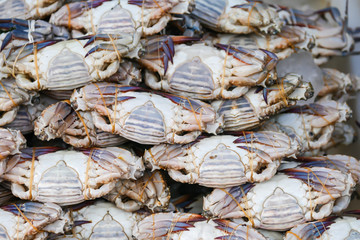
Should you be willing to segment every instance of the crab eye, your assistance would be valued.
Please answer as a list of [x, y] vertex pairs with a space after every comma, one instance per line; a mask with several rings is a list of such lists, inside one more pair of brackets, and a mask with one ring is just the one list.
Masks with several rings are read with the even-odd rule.
[[309, 131], [308, 135], [309, 137], [313, 137], [315, 135], [314, 132], [310, 131]]

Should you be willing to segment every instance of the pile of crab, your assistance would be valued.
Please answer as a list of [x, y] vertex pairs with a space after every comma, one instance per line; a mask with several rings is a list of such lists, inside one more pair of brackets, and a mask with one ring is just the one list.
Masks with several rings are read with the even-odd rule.
[[86, 1], [45, 0], [0, 0], [0, 236], [5, 239], [185, 239], [189, 240], [222, 239], [360, 239], [360, 210], [346, 211], [360, 181], [360, 161], [351, 156], [330, 153], [337, 145], [354, 143], [355, 128], [349, 123], [352, 112], [346, 101], [360, 89], [360, 78], [334, 69], [321, 67], [331, 57], [351, 54], [354, 47], [355, 32], [347, 28], [347, 12], [343, 18], [338, 9], [331, 7], [315, 11], [302, 11], [260, 1], [240, 0], [93, 0]]

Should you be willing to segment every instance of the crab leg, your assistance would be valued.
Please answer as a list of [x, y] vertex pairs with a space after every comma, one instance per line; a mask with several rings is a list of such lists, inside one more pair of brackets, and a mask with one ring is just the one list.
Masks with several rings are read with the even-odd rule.
[[187, 231], [187, 229], [193, 227], [196, 222], [204, 221], [206, 219], [202, 216], [197, 214], [181, 213], [160, 213], [156, 214], [153, 214], [145, 218], [141, 221], [136, 224], [134, 231], [134, 235], [138, 240], [157, 239], [161, 237], [165, 237], [171, 235], [171, 233], [175, 233], [183, 231]]

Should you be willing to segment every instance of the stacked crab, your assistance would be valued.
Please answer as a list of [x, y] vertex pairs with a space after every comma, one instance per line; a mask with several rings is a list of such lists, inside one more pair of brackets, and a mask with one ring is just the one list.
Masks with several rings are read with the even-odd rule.
[[[242, 0], [103, 0], [81, 1], [43, 0], [34, 1], [16, 0], [0, 0], [0, 103], [0, 182], [0, 212], [0, 233], [7, 239], [223, 239], [311, 239], [315, 238], [354, 239], [360, 236], [358, 217], [335, 217], [347, 208], [360, 177], [360, 162], [352, 156], [325, 154], [337, 144], [351, 144], [354, 138], [354, 130], [348, 122], [352, 111], [345, 101], [360, 88], [360, 78], [331, 69], [317, 67], [332, 57], [351, 53], [354, 43], [351, 31], [347, 29], [347, 16], [343, 19], [336, 8], [307, 12], [258, 1]], [[295, 58], [299, 66], [312, 65], [307, 73], [286, 66]]]

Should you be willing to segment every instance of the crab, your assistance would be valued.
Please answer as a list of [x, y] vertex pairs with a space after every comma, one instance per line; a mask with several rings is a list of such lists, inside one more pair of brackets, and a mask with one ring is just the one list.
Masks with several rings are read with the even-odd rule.
[[44, 18], [54, 12], [61, 7], [64, 1], [62, 0], [39, 0], [35, 1], [19, 0], [0, 0], [0, 16], [3, 18], [14, 18], [29, 19]]
[[6, 59], [6, 63], [9, 65], [11, 70], [15, 72], [16, 82], [18, 86], [27, 90], [34, 90], [38, 91], [47, 89], [50, 90], [71, 90], [75, 88], [83, 86], [89, 82], [100, 81], [114, 74], [119, 69], [119, 60], [109, 59], [105, 57], [100, 59], [96, 59], [91, 56], [85, 57], [87, 51], [84, 47], [85, 41], [73, 40], [63, 41], [59, 42], [52, 40], [28, 44], [23, 47], [16, 50]]
[[10, 128], [16, 130], [20, 130], [22, 134], [26, 134], [30, 133], [34, 131], [34, 122], [36, 118], [40, 116], [41, 112], [53, 101], [49, 98], [45, 97], [42, 94], [39, 98], [35, 98], [32, 100], [32, 104], [20, 105], [20, 106], [13, 121], [3, 126], [5, 128]]
[[109, 133], [98, 129], [94, 126], [92, 115], [90, 112], [82, 111], [75, 111], [71, 106], [69, 100], [65, 100], [53, 104], [46, 108], [34, 122], [34, 133], [40, 140], [47, 141], [57, 138], [62, 138], [64, 142], [76, 147], [89, 147], [96, 146], [101, 147], [116, 146], [128, 141], [116, 134]]
[[340, 12], [337, 8], [331, 7], [311, 12], [306, 12], [284, 7], [280, 7], [278, 11], [285, 24], [298, 26], [302, 27], [307, 34], [315, 38], [315, 44], [311, 51], [315, 59], [315, 62], [319, 65], [325, 63], [330, 56], [342, 56], [352, 51], [354, 44], [354, 40], [347, 28], [347, 10], [344, 18], [341, 18]]
[[19, 130], [15, 130], [3, 128], [0, 128], [0, 161], [4, 160], [5, 159], [10, 155], [14, 155], [20, 153], [20, 149], [25, 148], [26, 146], [26, 140]]
[[317, 150], [326, 145], [330, 141], [334, 128], [334, 123], [342, 122], [349, 118], [351, 111], [347, 104], [326, 99], [322, 99], [314, 103], [293, 107], [283, 113], [277, 115], [265, 123], [260, 130], [278, 131], [286, 133], [290, 137], [298, 139], [301, 145], [299, 153], [300, 154], [310, 151]]
[[51, 16], [50, 23], [57, 25], [67, 26], [71, 29], [81, 30], [89, 35], [83, 36], [89, 40], [86, 46], [95, 42], [95, 46], [88, 53], [96, 52], [94, 57], [109, 55], [116, 57], [125, 55], [129, 56], [136, 57], [140, 47], [139, 43], [141, 36], [146, 36], [158, 33], [166, 26], [171, 17], [170, 13], [182, 13], [187, 12], [191, 1], [185, 0], [159, 0], [155, 1], [149, 0], [122, 0], [118, 1], [99, 0], [93, 1], [71, 3], [63, 7]]
[[281, 30], [281, 32], [274, 35], [267, 35], [255, 34], [255, 33], [247, 35], [227, 34], [218, 34], [213, 38], [211, 38], [211, 42], [214, 44], [220, 43], [230, 45], [234, 47], [245, 47], [251, 49], [265, 49], [274, 53], [275, 53], [279, 60], [284, 59], [288, 57], [293, 53], [300, 49], [310, 51], [314, 46], [315, 42], [315, 38], [306, 33], [304, 29], [298, 26], [284, 26]]
[[28, 201], [28, 202], [14, 204], [2, 206], [0, 208], [1, 215], [0, 220], [0, 232], [4, 239], [34, 239], [45, 240], [50, 232], [59, 233], [63, 232], [66, 225], [66, 221], [62, 219], [61, 220], [63, 212], [60, 206], [53, 203], [41, 203]]
[[101, 200], [97, 200], [94, 202], [87, 202], [72, 206], [64, 210], [70, 215], [70, 219], [74, 219], [74, 226], [69, 232], [64, 235], [59, 235], [51, 239], [98, 239], [102, 238], [111, 239], [119, 239], [123, 240], [132, 239], [133, 230], [132, 230], [137, 221], [143, 218], [142, 214], [127, 212], [118, 208], [112, 203]]
[[210, 194], [204, 198], [204, 210], [207, 215], [223, 218], [245, 218], [248, 224], [253, 226], [253, 227], [279, 231], [284, 231], [304, 222], [320, 219], [328, 216], [333, 212], [338, 212], [342, 210], [346, 207], [341, 200], [343, 196], [350, 196], [356, 184], [351, 175], [352, 174], [345, 174], [338, 170], [322, 167], [297, 167], [282, 170], [269, 180], [264, 182], [254, 184], [250, 183], [240, 186], [222, 189], [216, 189]]
[[267, 4], [257, 1], [244, 0], [240, 1], [228, 0], [195, 0], [195, 8], [191, 12], [191, 16], [198, 20], [202, 24], [206, 27], [219, 32], [242, 34], [244, 34], [256, 31], [260, 31], [273, 34], [279, 32], [283, 24], [275, 8]]
[[206, 221], [204, 217], [200, 215], [191, 213], [175, 213], [171, 212], [169, 213], [157, 213], [146, 217], [135, 225], [133, 232], [135, 239], [140, 240], [145, 240], [152, 239], [156, 240], [167, 239], [177, 240], [184, 239], [196, 239], [200, 240], [211, 239], [238, 239], [259, 240], [263, 240], [267, 239], [260, 233], [257, 230], [244, 225], [236, 224], [229, 221], [218, 219]]
[[360, 81], [358, 77], [343, 73], [336, 69], [330, 68], [321, 68], [324, 78], [323, 77], [324, 82], [324, 86], [320, 91], [317, 96], [319, 97], [323, 97], [330, 94], [332, 95], [332, 97], [337, 99], [346, 94], [352, 93], [353, 92], [357, 90], [358, 86], [358, 81], [360, 84]]
[[319, 220], [301, 224], [289, 230], [285, 235], [284, 240], [295, 240], [300, 239], [305, 240], [328, 239], [347, 240], [356, 239], [360, 239], [360, 228], [359, 211], [351, 211], [357, 214], [357, 217], [345, 216], [340, 217], [332, 216]]
[[175, 145], [163, 144], [155, 146], [145, 151], [144, 160], [148, 167], [155, 169], [163, 168], [168, 170], [169, 175], [175, 180], [180, 182], [193, 184], [196, 183], [203, 186], [210, 187], [219, 188], [236, 186], [248, 182], [261, 182], [269, 179], [275, 174], [282, 157], [293, 155], [297, 152], [298, 147], [298, 143], [292, 140], [284, 134], [273, 132], [239, 132], [238, 136], [228, 135], [214, 136], [202, 138], [201, 137], [194, 142], [187, 145]]
[[27, 91], [23, 89], [18, 87], [16, 83], [14, 78], [8, 77], [10, 78], [0, 79], [0, 111], [2, 112], [2, 116], [0, 118], [0, 127], [13, 121], [15, 118], [19, 108], [19, 105], [24, 104], [32, 104], [31, 102], [37, 98], [38, 94], [32, 91]]
[[279, 79], [280, 83], [264, 88], [258, 87], [252, 88], [244, 95], [236, 99], [211, 101], [211, 104], [217, 112], [219, 116], [224, 116], [224, 131], [237, 131], [248, 130], [259, 126], [264, 121], [284, 109], [295, 105], [298, 100], [305, 100], [311, 98], [313, 95], [313, 89], [310, 83], [302, 82], [300, 75], [294, 74], [289, 74]]
[[103, 197], [110, 201], [115, 203], [117, 207], [126, 211], [136, 211], [143, 207], [145, 207], [153, 211], [159, 211], [163, 209], [167, 209], [170, 199], [170, 191], [160, 171], [156, 171], [152, 172], [145, 172], [143, 176], [136, 180], [119, 180], [116, 184], [115, 188], [108, 194]]
[[10, 163], [15, 162], [16, 164], [12, 169], [3, 175], [3, 179], [12, 182], [11, 188], [14, 195], [22, 199], [45, 202], [53, 202], [62, 206], [79, 203], [89, 199], [98, 198], [105, 195], [115, 187], [115, 181], [119, 179], [135, 179], [141, 176], [144, 169], [141, 159], [135, 156], [131, 151], [116, 147], [102, 148], [82, 149], [77, 151], [71, 150], [63, 150], [53, 147], [34, 148], [21, 149], [21, 154], [15, 156], [11, 158]]
[[327, 152], [329, 150], [341, 144], [347, 146], [355, 142], [356, 142], [356, 133], [354, 128], [350, 123], [338, 122], [340, 123], [335, 123], [333, 132], [330, 140], [327, 144], [322, 147], [321, 146], [321, 151]]
[[98, 84], [90, 84], [78, 90], [75, 90], [70, 100], [73, 106], [76, 111], [91, 111], [93, 119], [94, 125], [98, 128], [106, 132], [116, 133], [128, 139], [142, 144], [179, 143], [188, 143], [194, 140], [204, 131], [210, 133], [214, 133], [218, 131], [222, 123], [222, 119], [218, 119], [215, 112], [210, 105], [199, 101], [160, 92], [153, 92], [139, 87], [125, 86], [109, 83], [100, 83]]
[[60, 26], [64, 26], [69, 28], [83, 31], [86, 33], [104, 35], [111, 35], [132, 34], [135, 32], [139, 32], [141, 36], [153, 35], [160, 32], [167, 24], [171, 18], [170, 13], [183, 13], [187, 12], [191, 1], [179, 0], [159, 0], [155, 1], [151, 0], [122, 0], [118, 1], [100, 0], [94, 1], [84, 1], [67, 4], [51, 15], [49, 22]]
[[184, 44], [175, 45], [174, 56], [169, 64], [161, 58], [154, 60], [152, 52], [143, 54], [139, 62], [159, 74], [160, 80], [154, 74], [148, 71], [145, 76], [145, 83], [151, 88], [202, 100], [209, 100], [221, 98], [230, 99], [238, 98], [247, 92], [251, 86], [262, 85], [270, 78], [276, 78], [275, 67], [278, 59], [275, 54], [268, 51], [259, 49], [253, 50], [240, 47], [236, 48], [231, 46], [220, 44], [215, 45], [217, 48], [205, 45], [204, 43], [200, 43], [189, 46]]

